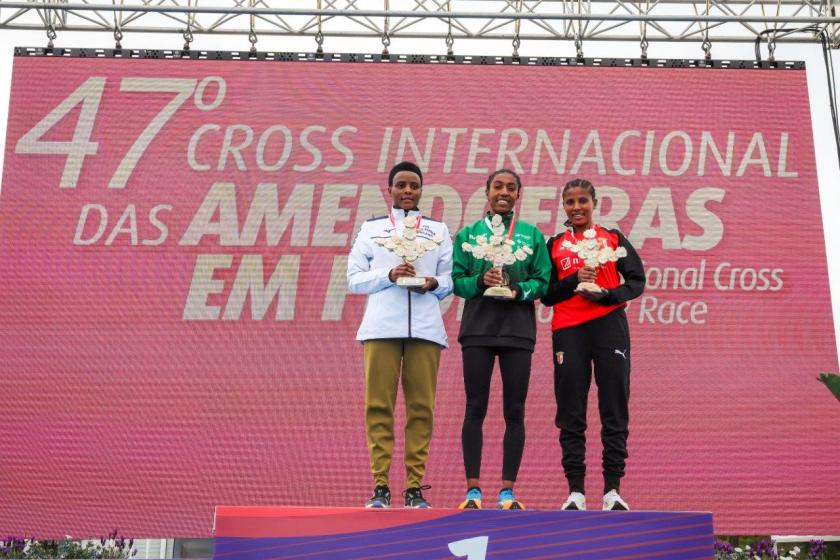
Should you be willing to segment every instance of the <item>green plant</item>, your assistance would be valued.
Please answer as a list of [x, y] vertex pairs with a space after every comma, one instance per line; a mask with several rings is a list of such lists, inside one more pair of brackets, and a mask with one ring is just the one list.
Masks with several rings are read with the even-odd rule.
[[821, 373], [817, 379], [826, 385], [826, 386], [833, 394], [840, 402], [840, 378], [837, 374], [829, 373]]
[[132, 557], [137, 553], [133, 546], [133, 539], [127, 539], [119, 535], [116, 529], [111, 533], [97, 542], [88, 542], [84, 545], [80, 542], [71, 540], [37, 540], [33, 537], [10, 536], [0, 542], [0, 559], [127, 559]]
[[789, 544], [779, 545], [769, 538], [762, 538], [758, 540], [750, 540], [751, 544], [746, 544], [742, 546], [737, 546], [726, 540], [716, 539], [714, 547], [715, 553], [715, 560], [825, 560], [829, 558], [825, 541], [818, 539], [810, 540], [806, 545], [800, 546]]

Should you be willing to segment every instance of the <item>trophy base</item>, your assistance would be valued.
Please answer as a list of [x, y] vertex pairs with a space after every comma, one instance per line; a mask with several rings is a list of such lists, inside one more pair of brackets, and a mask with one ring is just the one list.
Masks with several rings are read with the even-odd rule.
[[575, 292], [586, 292], [594, 294], [599, 294], [603, 292], [602, 288], [596, 284], [591, 282], [580, 282], [575, 289]]
[[425, 277], [401, 277], [396, 280], [396, 285], [402, 288], [418, 288], [424, 286], [426, 281]]
[[513, 293], [508, 287], [500, 286], [494, 286], [486, 289], [484, 293], [484, 297], [491, 297], [499, 299], [513, 299]]

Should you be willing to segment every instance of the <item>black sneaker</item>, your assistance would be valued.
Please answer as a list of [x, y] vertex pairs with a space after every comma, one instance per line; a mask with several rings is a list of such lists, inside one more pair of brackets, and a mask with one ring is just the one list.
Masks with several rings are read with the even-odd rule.
[[388, 486], [379, 485], [374, 488], [373, 496], [366, 502], [365, 507], [368, 508], [390, 508], [391, 494]]
[[423, 509], [431, 507], [430, 503], [423, 497], [422, 492], [423, 490], [427, 490], [431, 488], [428, 484], [424, 486], [409, 488], [404, 492], [405, 502], [405, 507], [412, 508], [421, 508]]

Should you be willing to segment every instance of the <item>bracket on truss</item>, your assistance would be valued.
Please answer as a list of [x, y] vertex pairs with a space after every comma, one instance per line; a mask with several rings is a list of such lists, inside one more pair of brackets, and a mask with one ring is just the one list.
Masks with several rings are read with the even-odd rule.
[[[840, 24], [833, 23], [828, 26], [831, 42], [831, 46], [835, 49], [840, 48]], [[828, 4], [827, 9], [828, 11], [827, 15], [831, 17], [840, 17], [840, 0], [828, 0]]]
[[[122, 33], [181, 33], [185, 25], [206, 35], [212, 33], [255, 37], [290, 36], [314, 36], [319, 47], [323, 37], [380, 38], [384, 53], [389, 50], [388, 42], [402, 38], [429, 40], [440, 49], [440, 40], [447, 40], [447, 56], [451, 56], [453, 39], [511, 40], [515, 36], [521, 41], [570, 41], [573, 37], [588, 44], [593, 41], [632, 41], [636, 42], [675, 41], [752, 42], [763, 39], [762, 29], [827, 27], [834, 48], [840, 48], [840, 0], [652, 0], [619, 3], [627, 8], [627, 13], [614, 11], [615, 0], [542, 0], [525, 7], [522, 0], [433, 0], [384, 0], [384, 7], [362, 9], [356, 0], [318, 0], [315, 8], [282, 0], [237, 0], [236, 6], [223, 6], [216, 0], [192, 0], [174, 3], [137, 0], [0, 0], [0, 30], [41, 30], [45, 28], [44, 14], [53, 14], [55, 27], [62, 31], [100, 31], [112, 34], [117, 26]], [[778, 34], [777, 42], [819, 42], [819, 37], [799, 34]], [[371, 19], [385, 18], [386, 26], [370, 25]], [[513, 13], [509, 10], [514, 5], [522, 8]], [[703, 37], [698, 36], [698, 30], [707, 30]], [[571, 11], [569, 3], [577, 4], [577, 9]], [[699, 3], [707, 8], [700, 14]]]

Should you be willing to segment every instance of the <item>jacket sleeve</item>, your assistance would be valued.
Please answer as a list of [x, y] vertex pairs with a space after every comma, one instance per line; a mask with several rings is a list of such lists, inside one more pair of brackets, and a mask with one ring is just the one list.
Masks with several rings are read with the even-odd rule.
[[550, 278], [552, 265], [546, 246], [544, 237], [538, 229], [534, 228], [531, 245], [533, 253], [528, 261], [528, 276], [526, 280], [520, 281], [516, 287], [517, 291], [517, 300], [522, 301], [533, 301], [538, 299], [546, 293]]
[[578, 279], [577, 274], [570, 274], [562, 279], [558, 279], [558, 271], [555, 262], [550, 257], [553, 251], [553, 246], [560, 238], [560, 236], [554, 236], [547, 242], [547, 250], [551, 263], [551, 275], [546, 294], [541, 298], [541, 302], [547, 306], [551, 306], [571, 298], [578, 283]]
[[440, 300], [448, 296], [453, 290], [453, 280], [452, 276], [453, 262], [453, 246], [450, 233], [445, 223], [441, 234], [444, 238], [440, 245], [440, 256], [437, 263], [437, 268], [435, 278], [439, 286], [431, 292]]
[[372, 268], [373, 254], [373, 245], [371, 238], [369, 223], [365, 222], [361, 227], [348, 258], [347, 269], [348, 292], [356, 294], [371, 294], [390, 287], [394, 285], [388, 277], [391, 268], [385, 267]]
[[470, 299], [479, 296], [483, 293], [485, 288], [481, 280], [483, 273], [471, 275], [471, 271], [474, 257], [462, 249], [462, 244], [468, 239], [469, 233], [469, 227], [465, 227], [458, 234], [455, 239], [453, 251], [453, 261], [452, 278], [454, 286], [454, 293], [459, 296], [465, 299]]
[[610, 230], [618, 235], [618, 246], [626, 248], [627, 256], [618, 260], [616, 264], [618, 271], [624, 279], [624, 283], [616, 288], [608, 289], [606, 295], [598, 303], [609, 305], [619, 304], [635, 298], [642, 294], [645, 286], [646, 280], [642, 262], [638, 254], [628, 240], [617, 230]]

